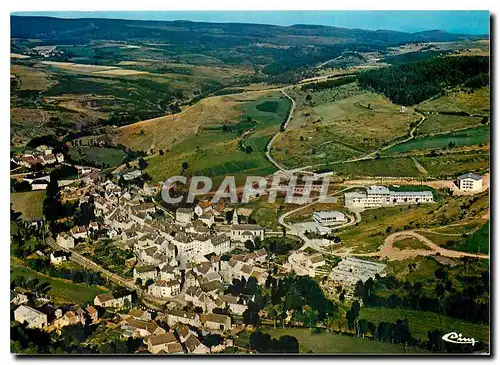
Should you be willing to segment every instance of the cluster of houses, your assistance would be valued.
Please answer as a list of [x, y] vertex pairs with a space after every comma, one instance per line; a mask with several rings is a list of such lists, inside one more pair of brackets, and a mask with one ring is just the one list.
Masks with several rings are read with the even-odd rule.
[[45, 303], [39, 306], [36, 306], [30, 303], [25, 302], [24, 304], [20, 304], [14, 311], [14, 317], [15, 321], [26, 324], [28, 328], [44, 329], [50, 332], [55, 330], [59, 332], [64, 327], [79, 324], [85, 325], [99, 322], [99, 311], [93, 306], [87, 306], [85, 310], [76, 305], [69, 308], [60, 308], [55, 306], [50, 303]]
[[40, 165], [44, 166], [64, 162], [64, 156], [62, 153], [58, 153], [54, 154], [52, 148], [45, 145], [42, 145], [37, 147], [34, 151], [27, 151], [21, 154], [17, 154], [12, 157], [11, 161], [18, 165], [27, 167], [28, 168], [35, 168], [36, 165]]
[[324, 257], [321, 253], [309, 254], [305, 251], [300, 250], [293, 253], [293, 259], [283, 265], [286, 269], [295, 271], [299, 275], [309, 275], [310, 277], [314, 277], [327, 274], [326, 267], [327, 263]]
[[[63, 327], [74, 325], [86, 326], [104, 321], [108, 327], [120, 330], [122, 339], [133, 338], [140, 338], [149, 352], [155, 354], [198, 354], [217, 353], [234, 344], [232, 339], [223, 339], [221, 343], [210, 347], [202, 343], [202, 335], [208, 335], [212, 333], [222, 333], [233, 328], [231, 317], [226, 315], [213, 313], [203, 314], [181, 311], [173, 309], [166, 314], [158, 313], [154, 320], [151, 312], [138, 308], [132, 308], [126, 314], [122, 309], [130, 308], [132, 299], [131, 294], [115, 295], [108, 293], [99, 295], [95, 297], [93, 306], [87, 306], [85, 310], [76, 305], [62, 308], [54, 306], [48, 299], [36, 306], [24, 293], [11, 292], [11, 302], [18, 307], [13, 311], [15, 321], [24, 324], [29, 328], [43, 330], [49, 332], [55, 331], [60, 334]], [[103, 311], [111, 308], [111, 310], [120, 309], [112, 318], [104, 319]], [[241, 312], [241, 305], [232, 296], [227, 299], [236, 308], [238, 313]], [[168, 327], [160, 325], [163, 323], [168, 324]]]

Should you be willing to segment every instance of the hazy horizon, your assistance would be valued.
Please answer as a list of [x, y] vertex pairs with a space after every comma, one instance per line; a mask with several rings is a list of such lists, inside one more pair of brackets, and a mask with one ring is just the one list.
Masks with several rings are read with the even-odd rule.
[[12, 12], [11, 15], [26, 16], [47, 16], [61, 18], [99, 18], [133, 20], [146, 20], [165, 21], [184, 20], [202, 22], [269, 24], [287, 26], [299, 24], [318, 25], [371, 30], [387, 30], [407, 32], [411, 33], [428, 30], [441, 30], [452, 33], [459, 33], [473, 35], [489, 35], [490, 19], [488, 11], [328, 11], [209, 11], [54, 11], [28, 12]]

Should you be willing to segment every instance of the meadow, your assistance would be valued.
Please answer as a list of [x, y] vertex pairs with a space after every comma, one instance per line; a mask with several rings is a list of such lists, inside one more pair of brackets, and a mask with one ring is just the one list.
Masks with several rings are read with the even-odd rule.
[[436, 112], [465, 112], [470, 114], [489, 115], [490, 113], [490, 90], [488, 87], [484, 87], [472, 92], [465, 92], [457, 90], [450, 92], [445, 95], [438, 98], [421, 103], [418, 108], [424, 111]]
[[419, 349], [378, 341], [374, 341], [370, 339], [332, 333], [325, 331], [316, 332], [306, 328], [279, 328], [263, 327], [261, 330], [274, 338], [278, 338], [281, 336], [288, 335], [296, 337], [299, 343], [299, 351], [302, 353], [328, 354], [332, 353], [343, 354], [355, 353], [364, 354], [380, 354], [384, 353], [389, 354], [420, 353], [425, 351]]
[[126, 155], [124, 151], [117, 149], [113, 148], [99, 147], [90, 147], [82, 146], [80, 147], [70, 147], [68, 152], [71, 159], [77, 163], [83, 164], [90, 163], [94, 166], [100, 166], [104, 167], [111, 166], [116, 166], [122, 164]]
[[96, 287], [85, 284], [76, 284], [71, 281], [52, 277], [40, 274], [14, 262], [11, 262], [11, 277], [21, 276], [27, 279], [37, 278], [41, 282], [48, 282], [50, 285], [49, 293], [53, 298], [56, 303], [80, 303], [89, 301], [93, 301], [95, 296], [106, 292], [105, 288]]
[[[310, 164], [326, 164], [357, 157], [382, 147], [392, 140], [403, 137], [409, 131], [409, 125], [418, 121], [420, 117], [411, 110], [401, 114], [400, 108], [381, 95], [366, 92], [360, 93], [337, 100], [327, 101], [322, 98], [315, 101], [314, 96], [318, 92], [321, 96], [329, 91], [308, 92], [304, 101], [300, 101], [288, 130], [280, 135], [273, 146], [273, 157], [289, 168]], [[311, 101], [307, 105], [307, 95], [311, 95]], [[347, 84], [340, 87], [352, 87]]]
[[455, 115], [443, 114], [430, 114], [426, 115], [426, 119], [421, 125], [418, 129], [419, 134], [430, 134], [448, 132], [453, 131], [459, 129], [463, 129], [482, 125], [481, 124], [482, 118], [480, 117], [475, 117]]

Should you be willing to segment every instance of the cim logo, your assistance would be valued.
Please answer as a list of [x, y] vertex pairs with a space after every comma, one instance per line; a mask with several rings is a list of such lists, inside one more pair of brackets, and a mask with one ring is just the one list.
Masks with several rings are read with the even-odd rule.
[[447, 342], [459, 344], [471, 344], [474, 346], [476, 342], [474, 338], [470, 338], [462, 337], [462, 333], [457, 334], [457, 332], [451, 332], [442, 336], [442, 339]]

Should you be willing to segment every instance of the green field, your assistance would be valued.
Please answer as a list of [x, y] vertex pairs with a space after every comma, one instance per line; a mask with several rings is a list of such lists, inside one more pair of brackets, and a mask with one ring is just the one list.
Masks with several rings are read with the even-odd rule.
[[402, 250], [413, 249], [426, 250], [430, 250], [430, 248], [426, 245], [416, 238], [410, 237], [406, 237], [408, 238], [403, 238], [397, 241], [393, 244], [394, 247], [399, 249]]
[[383, 154], [387, 154], [402, 153], [417, 150], [440, 149], [448, 148], [450, 143], [452, 143], [457, 147], [471, 145], [476, 145], [484, 143], [489, 143], [490, 139], [490, 130], [489, 126], [482, 126], [480, 127], [467, 129], [462, 131], [448, 133], [437, 136], [433, 136], [414, 139], [403, 143], [398, 144], [384, 151]]
[[448, 155], [432, 157], [418, 157], [419, 162], [423, 166], [430, 176], [443, 177], [453, 177], [466, 172], [482, 172], [488, 170], [490, 166], [489, 162], [490, 156], [488, 151], [483, 152], [471, 152], [455, 153]]
[[380, 354], [384, 353], [389, 354], [420, 353], [425, 351], [418, 349], [401, 345], [377, 341], [333, 333], [323, 331], [316, 333], [306, 328], [277, 328], [263, 327], [262, 332], [270, 334], [274, 339], [284, 335], [288, 335], [296, 337], [299, 343], [299, 349], [302, 354], [311, 351], [316, 354], [328, 354], [332, 353], [341, 354], [343, 353], [348, 354]]
[[481, 125], [482, 117], [476, 117], [462, 116], [443, 114], [431, 114], [426, 116], [426, 119], [418, 129], [419, 133], [424, 134], [440, 133], [447, 132], [459, 129], [468, 128]]
[[78, 163], [86, 164], [84, 162], [89, 162], [95, 165], [100, 166], [104, 164], [107, 168], [107, 166], [116, 166], [122, 164], [126, 155], [126, 153], [121, 150], [112, 148], [98, 147], [85, 147], [71, 147], [69, 150], [69, 154], [70, 158]]
[[368, 320], [377, 324], [384, 321], [393, 323], [398, 319], [408, 319], [409, 323], [410, 331], [413, 337], [420, 339], [424, 341], [428, 339], [427, 332], [433, 330], [440, 329], [446, 332], [456, 331], [463, 334], [466, 337], [471, 337], [489, 343], [489, 326], [485, 325], [461, 321], [454, 318], [449, 317], [430, 312], [423, 312], [411, 310], [386, 308], [370, 308], [362, 307], [359, 318]]
[[56, 302], [64, 302], [79, 303], [93, 300], [95, 296], [107, 292], [103, 289], [83, 284], [76, 284], [70, 281], [57, 278], [53, 278], [45, 275], [40, 274], [18, 264], [11, 262], [11, 277], [20, 276], [27, 278], [36, 278], [40, 280], [40, 282], [49, 282], [51, 287], [49, 293]]
[[458, 240], [451, 244], [447, 245], [447, 248], [460, 251], [474, 253], [478, 253], [489, 254], [490, 237], [489, 226], [489, 220], [480, 229], [475, 232], [470, 236], [464, 239]]
[[[189, 165], [187, 173], [191, 175], [201, 175], [213, 177], [216, 184], [226, 175], [235, 175], [237, 183], [243, 182], [247, 175], [264, 176], [273, 173], [276, 169], [265, 157], [265, 147], [273, 134], [277, 131], [285, 118], [290, 107], [290, 101], [280, 93], [272, 93], [257, 98], [248, 102], [243, 102], [237, 107], [241, 109], [241, 119], [239, 123], [231, 125], [232, 130], [226, 131], [221, 130], [223, 121], [208, 128], [201, 129], [197, 134], [190, 137], [177, 144], [163, 156], [155, 156], [147, 160], [149, 164], [146, 170], [155, 180], [159, 180], [182, 173], [181, 165], [185, 160]], [[276, 112], [260, 111], [257, 106], [272, 102], [277, 107]], [[252, 147], [252, 153], [247, 153], [238, 148], [239, 139], [243, 145]], [[243, 132], [252, 130], [248, 134], [243, 137]], [[248, 122], [249, 117], [252, 121]]]
[[383, 176], [406, 177], [417, 177], [421, 175], [419, 171], [410, 157], [399, 157], [397, 158], [383, 158], [372, 160], [365, 160], [353, 162], [349, 162], [340, 164], [333, 164], [324, 167], [331, 169], [336, 174], [344, 176], [362, 177], [367, 176]]
[[14, 193], [10, 195], [11, 199], [12, 209], [17, 212], [22, 212], [21, 218], [27, 220], [38, 219], [42, 217], [42, 206], [43, 200], [45, 196], [45, 191], [33, 191]]

